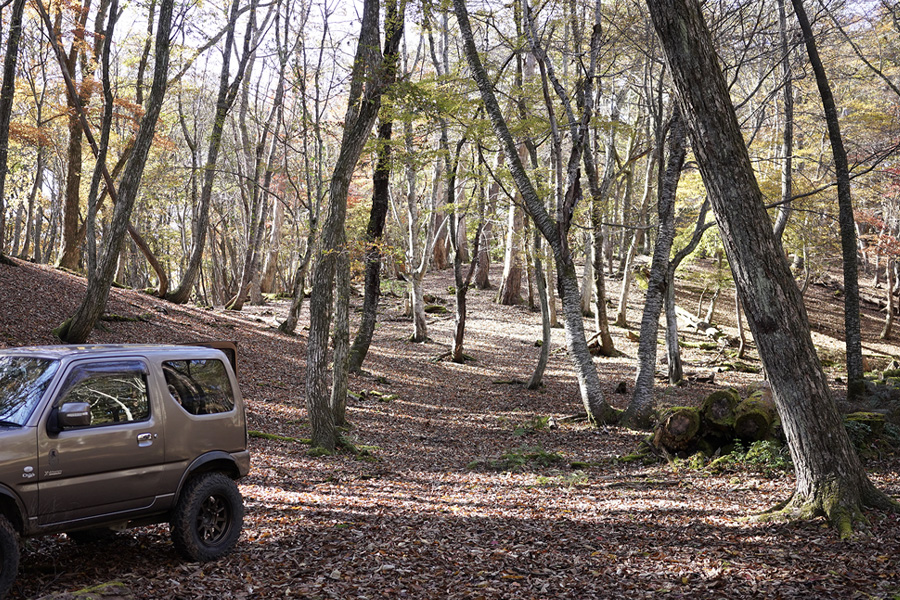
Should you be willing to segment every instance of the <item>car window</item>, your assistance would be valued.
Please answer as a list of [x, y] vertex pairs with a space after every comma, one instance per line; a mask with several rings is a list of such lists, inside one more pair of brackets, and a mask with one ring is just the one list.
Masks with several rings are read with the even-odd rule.
[[14, 356], [1, 356], [0, 361], [0, 422], [23, 426], [42, 397], [58, 368], [58, 361], [34, 357]]
[[234, 408], [234, 401], [230, 381], [223, 362], [217, 359], [196, 359], [188, 360], [167, 361], [163, 363], [163, 369], [170, 394], [181, 407], [190, 414], [200, 415], [227, 412]]
[[150, 413], [150, 407], [147, 393], [146, 368], [140, 361], [117, 361], [75, 367], [66, 379], [65, 392], [56, 405], [73, 402], [85, 402], [90, 405], [91, 419], [91, 428], [118, 423], [148, 420]]

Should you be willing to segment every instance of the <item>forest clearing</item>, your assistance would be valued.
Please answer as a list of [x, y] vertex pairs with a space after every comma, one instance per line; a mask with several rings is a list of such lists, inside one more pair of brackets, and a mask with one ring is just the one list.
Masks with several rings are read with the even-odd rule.
[[[452, 315], [429, 315], [432, 343], [409, 343], [411, 322], [401, 316], [402, 301], [388, 296], [363, 375], [351, 377], [347, 437], [356, 448], [327, 456], [309, 456], [309, 428], [302, 399], [306, 330], [290, 337], [275, 329], [285, 309], [283, 300], [234, 311], [173, 305], [135, 291], [115, 289], [107, 313], [89, 342], [181, 342], [200, 339], [235, 339], [240, 350], [238, 375], [249, 410], [253, 467], [241, 484], [246, 506], [245, 531], [235, 551], [219, 562], [200, 565], [178, 560], [164, 526], [129, 530], [110, 542], [82, 546], [60, 537], [28, 540], [12, 598], [69, 597], [62, 594], [108, 582], [120, 582], [133, 599], [294, 598], [896, 598], [900, 593], [900, 521], [899, 516], [869, 511], [870, 526], [845, 542], [823, 520], [764, 525], [744, 520], [786, 499], [793, 490], [792, 469], [776, 461], [729, 464], [718, 470], [676, 458], [645, 464], [616, 460], [635, 451], [646, 432], [565, 422], [565, 417], [584, 411], [558, 329], [543, 389], [531, 392], [523, 387], [537, 358], [541, 316], [525, 308], [492, 303], [494, 292], [471, 290], [469, 363], [434, 360], [446, 352], [452, 336]], [[82, 296], [85, 280], [57, 270], [16, 261], [14, 266], [0, 265], [0, 300], [5, 308], [0, 331], [4, 346], [55, 343], [51, 330]], [[663, 404], [694, 404], [714, 390], [732, 387], [740, 391], [760, 381], [760, 374], [716, 371], [713, 383], [690, 380], [714, 373], [722, 358], [716, 352], [684, 347], [686, 385], [674, 387], [656, 379]], [[814, 283], [807, 296], [817, 346], [834, 360], [842, 348], [835, 320], [841, 309], [833, 287]], [[612, 328], [621, 357], [595, 359], [608, 401], [621, 408], [629, 397], [615, 392], [621, 381], [631, 390], [636, 343], [627, 336], [633, 329]], [[866, 452], [866, 470], [879, 487], [894, 497], [900, 496], [900, 455], [883, 444]], [[897, 346], [878, 342], [879, 312], [864, 306], [863, 337], [866, 356], [888, 363]], [[679, 304], [695, 308], [709, 262], [700, 262], [679, 279]], [[426, 279], [426, 292], [446, 301], [450, 273], [438, 270]], [[723, 301], [712, 321], [733, 336], [733, 310]], [[843, 375], [839, 359], [828, 369], [830, 382]], [[705, 338], [685, 331], [687, 345]], [[841, 399], [844, 386], [834, 383], [834, 393]], [[746, 364], [760, 365], [753, 351]], [[633, 305], [632, 323], [642, 307]]]
[[[80, 344], [213, 341], [238, 345], [237, 374], [247, 407], [250, 473], [234, 374], [217, 350], [157, 347], [157, 358], [60, 359], [9, 352], [3, 412], [9, 478], [0, 482], [0, 597], [62, 600], [99, 584], [106, 599], [321, 598], [900, 598], [900, 352], [895, 342], [900, 290], [900, 8], [896, 1], [678, 0], [619, 1], [183, 0], [118, 1], [10, 0], [0, 7], [0, 303], [0, 346]], [[153, 519], [172, 523], [175, 553], [164, 525], [124, 531], [103, 545], [76, 545], [80, 533]], [[237, 537], [242, 493], [247, 515], [237, 548], [219, 561]], [[135, 486], [99, 486], [104, 474]], [[231, 421], [231, 436], [209, 424]]]

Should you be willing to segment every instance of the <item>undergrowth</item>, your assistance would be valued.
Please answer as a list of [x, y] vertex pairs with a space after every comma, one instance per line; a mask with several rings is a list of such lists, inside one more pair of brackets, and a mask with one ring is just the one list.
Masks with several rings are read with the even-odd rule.
[[563, 457], [557, 453], [549, 452], [538, 446], [521, 446], [517, 448], [508, 450], [496, 458], [480, 459], [470, 462], [466, 467], [471, 470], [477, 470], [481, 469], [502, 472], [518, 472], [523, 471], [530, 467], [545, 467], [557, 464], [563, 461]]

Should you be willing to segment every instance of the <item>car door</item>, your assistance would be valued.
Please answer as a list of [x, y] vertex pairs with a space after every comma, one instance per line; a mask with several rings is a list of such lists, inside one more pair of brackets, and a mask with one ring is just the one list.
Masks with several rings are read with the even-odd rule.
[[66, 523], [81, 524], [88, 519], [116, 514], [122, 515], [124, 521], [129, 515], [150, 511], [156, 501], [160, 467], [164, 459], [163, 423], [148, 392], [148, 367], [143, 359], [128, 359], [84, 361], [71, 365], [64, 377], [62, 386], [53, 404], [54, 409], [68, 403], [87, 403], [90, 408], [90, 425], [65, 429], [54, 424], [54, 410], [48, 412], [45, 422], [39, 429], [39, 462], [38, 481], [39, 524], [43, 526]]

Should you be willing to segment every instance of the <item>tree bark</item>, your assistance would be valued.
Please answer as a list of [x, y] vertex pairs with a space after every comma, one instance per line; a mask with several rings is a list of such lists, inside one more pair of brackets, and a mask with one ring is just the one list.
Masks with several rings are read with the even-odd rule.
[[538, 389], [543, 385], [542, 380], [544, 372], [548, 363], [551, 343], [551, 318], [548, 297], [548, 289], [541, 256], [541, 237], [539, 232], [534, 230], [534, 260], [535, 280], [538, 292], [541, 314], [542, 336], [539, 358], [531, 377], [525, 387], [530, 390]]
[[663, 308], [669, 282], [668, 274], [669, 258], [675, 235], [674, 207], [677, 188], [686, 154], [686, 131], [677, 107], [669, 126], [669, 152], [665, 172], [660, 174], [660, 182], [658, 186], [658, 220], [656, 242], [652, 259], [640, 330], [637, 372], [632, 399], [622, 416], [621, 423], [642, 429], [650, 427], [654, 410], [653, 391], [655, 380], [659, 318]]
[[781, 194], [781, 200], [774, 226], [774, 231], [777, 238], [781, 241], [792, 212], [792, 169], [794, 109], [793, 102], [793, 79], [787, 33], [787, 26], [785, 10], [785, 0], [777, 0], [779, 25], [780, 48], [782, 56], [780, 63], [783, 82], [783, 89], [782, 93], [784, 116], [784, 129], [782, 137]]
[[678, 340], [677, 318], [675, 307], [675, 290], [674, 269], [669, 268], [668, 272], [665, 297], [666, 339], [667, 360], [668, 368], [668, 382], [673, 385], [681, 381], [683, 377], [683, 369]]
[[[476, 287], [481, 290], [491, 289], [490, 276], [490, 266], [491, 262], [490, 253], [493, 234], [493, 220], [488, 218], [482, 229], [482, 239], [479, 245], [478, 266], [475, 277]], [[492, 181], [488, 191], [488, 214], [493, 216], [496, 212], [500, 186], [497, 181]], [[496, 173], [502, 167], [505, 159], [501, 148], [496, 154], [496, 160], [493, 171]]]
[[[377, 117], [385, 87], [383, 58], [380, 53], [379, 28], [379, 0], [365, 0], [359, 39], [351, 79], [349, 99], [341, 145], [331, 180], [328, 209], [322, 229], [320, 250], [313, 277], [313, 288], [318, 292], [310, 298], [310, 328], [307, 346], [306, 404], [312, 430], [312, 445], [334, 450], [337, 442], [336, 418], [326, 380], [328, 339], [332, 321], [333, 287], [338, 266], [349, 268], [349, 261], [342, 263], [340, 255], [347, 252], [345, 226], [348, 192], [354, 170]], [[388, 21], [386, 28], [386, 38], [390, 40], [399, 35], [397, 23]], [[340, 365], [336, 361], [334, 369], [345, 371], [346, 364]]]
[[837, 185], [844, 283], [844, 321], [848, 385], [848, 396], [851, 400], [860, 396], [864, 391], [863, 379], [864, 375], [862, 356], [857, 251], [857, 241], [850, 186], [849, 168], [841, 134], [837, 111], [831, 90], [803, 4], [802, 0], [792, 0], [793, 7], [804, 36], [810, 63], [813, 68], [828, 128], [828, 134], [832, 149]]
[[18, 56], [19, 43], [21, 36], [25, 0], [14, 0], [10, 16], [9, 33], [6, 52], [4, 59], [2, 86], [0, 86], [0, 253], [2, 253], [6, 243], [5, 237], [6, 225], [5, 219], [6, 211], [5, 183], [8, 170], [9, 129], [15, 90], [16, 68]]
[[789, 502], [778, 512], [768, 515], [768, 519], [825, 516], [845, 537], [850, 535], [864, 505], [895, 509], [897, 505], [872, 485], [865, 473], [847, 435], [816, 354], [804, 305], [779, 243], [772, 229], [722, 73], [717, 62], [712, 39], [696, 0], [647, 0], [654, 26], [663, 45], [693, 146], [746, 314], [773, 391], [795, 467], [797, 488]]
[[893, 323], [895, 309], [894, 292], [894, 273], [892, 259], [886, 259], [887, 264], [886, 273], [887, 278], [886, 287], [886, 316], [883, 328], [878, 339], [887, 340], [891, 339], [891, 334]]
[[[391, 144], [393, 125], [393, 117], [389, 116], [381, 122], [378, 129], [378, 158], [373, 177], [372, 205], [366, 231], [366, 240], [368, 244], [365, 253], [365, 283], [363, 305], [360, 325], [349, 352], [348, 370], [352, 373], [360, 372], [374, 334], [380, 293], [382, 260], [381, 255], [381, 246], [389, 203], [389, 182], [392, 168]], [[384, 50], [384, 58], [386, 65], [385, 85], [391, 85], [395, 82], [399, 47], [390, 45], [393, 39], [399, 40], [402, 35], [404, 15], [397, 15], [397, 2], [391, 1], [386, 4], [386, 20], [396, 23], [395, 27], [399, 29], [397, 37], [389, 39]]]
[[[82, 167], [82, 127], [77, 105], [86, 103], [92, 93], [86, 89], [79, 91], [74, 86], [70, 89], [67, 85], [66, 92], [67, 106], [69, 110], [68, 119], [68, 142], [66, 158], [67, 163], [63, 212], [62, 234], [63, 244], [59, 266], [71, 270], [77, 269], [80, 259], [80, 245], [77, 235], [79, 224], [80, 191]], [[85, 70], [84, 46], [73, 43], [67, 55], [59, 57], [69, 73], [74, 75], [79, 56], [82, 56], [82, 65]], [[91, 4], [89, 0], [83, 4], [76, 26], [77, 37], [83, 37]], [[56, 39], [56, 28], [49, 25], [49, 16], [45, 22], [48, 26], [48, 35]]]
[[244, 39], [244, 46], [234, 79], [229, 84], [231, 55], [233, 51], [237, 20], [240, 14], [240, 0], [233, 0], [231, 7], [223, 55], [223, 62], [213, 123], [209, 136], [209, 142], [206, 162], [204, 166], [204, 178], [192, 232], [192, 250], [188, 265], [177, 288], [166, 295], [166, 299], [177, 304], [183, 304], [188, 301], [200, 271], [209, 223], [209, 213], [219, 151], [227, 115], [234, 103], [250, 57], [251, 34], [257, 0], [251, 0], [251, 13]]

